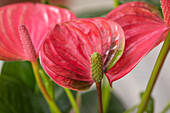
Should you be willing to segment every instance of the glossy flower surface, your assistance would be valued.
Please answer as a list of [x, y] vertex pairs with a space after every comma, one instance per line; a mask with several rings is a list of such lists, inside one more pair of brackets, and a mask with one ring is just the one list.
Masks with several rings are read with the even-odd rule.
[[[14, 4], [5, 6], [0, 8], [0, 56], [0, 60], [12, 61], [19, 60], [25, 60], [34, 61], [38, 57], [38, 53], [42, 42], [46, 34], [54, 27], [56, 23], [61, 23], [67, 21], [72, 20], [76, 18], [76, 16], [72, 13], [69, 10], [56, 7], [37, 3], [36, 4], [32, 3], [17, 3], [19, 4]], [[27, 41], [23, 41], [24, 37], [20, 38], [18, 30], [18, 25], [21, 25], [19, 24], [24, 24], [28, 30], [31, 40], [29, 38]], [[28, 54], [32, 52], [26, 53], [31, 50], [25, 50], [24, 46], [28, 49], [29, 49], [29, 45], [28, 47], [24, 45], [28, 43], [34, 50], [35, 52], [35, 57], [29, 57]]]
[[[102, 56], [103, 62], [103, 71], [106, 75], [111, 85], [113, 81], [114, 81], [124, 76], [135, 67], [144, 56], [150, 51], [164, 40], [168, 32], [169, 28], [165, 24], [161, 17], [159, 11], [151, 5], [144, 2], [132, 2], [130, 3], [124, 4], [111, 11], [107, 16], [108, 19], [104, 18], [83, 19], [79, 19], [74, 21], [68, 22], [61, 24], [57, 24], [53, 30], [49, 33], [40, 51], [41, 64], [50, 77], [59, 85], [65, 87], [75, 90], [84, 90], [89, 88], [94, 82], [91, 76], [90, 65], [90, 57], [94, 52], [98, 52]], [[125, 32], [125, 49], [124, 46], [124, 34]], [[121, 27], [123, 28], [124, 32], [122, 31]], [[116, 21], [117, 23], [113, 22]]]
[[60, 24], [57, 24], [53, 30], [49, 33], [40, 51], [40, 60], [43, 68], [54, 81], [61, 86], [69, 88], [75, 90], [84, 90], [89, 88], [94, 82], [91, 75], [90, 66], [90, 60], [91, 56], [94, 52], [98, 52], [102, 56], [103, 62], [103, 70], [104, 72], [110, 69], [120, 57], [123, 51], [124, 45], [124, 34], [122, 28], [116, 23], [105, 18], [94, 18], [92, 19], [80, 19], [73, 21]]
[[169, 29], [165, 24], [158, 10], [151, 5], [145, 2], [131, 2], [122, 5], [111, 11], [106, 17], [120, 24], [124, 31], [125, 35], [125, 49], [123, 54], [119, 61], [106, 73], [106, 75], [109, 80], [110, 84], [114, 81], [124, 76], [136, 66], [146, 54], [163, 41], [167, 35]]

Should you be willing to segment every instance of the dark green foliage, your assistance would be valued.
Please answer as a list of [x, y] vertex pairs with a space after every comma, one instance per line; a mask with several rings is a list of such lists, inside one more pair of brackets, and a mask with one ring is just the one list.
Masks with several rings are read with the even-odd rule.
[[[23, 61], [21, 62], [5, 62], [2, 68], [2, 71], [0, 77], [0, 113], [50, 113], [49, 110], [48, 105], [45, 100], [38, 88], [38, 87], [34, 78], [34, 77], [31, 64], [32, 63]], [[82, 94], [82, 96], [81, 113], [97, 113], [98, 111], [98, 106], [97, 95], [96, 90], [93, 90]], [[57, 104], [62, 113], [68, 113], [71, 109], [71, 105], [67, 96], [63, 88], [54, 83], [55, 94], [54, 96]], [[118, 113], [122, 113], [124, 110], [124, 108], [118, 99], [111, 93], [110, 92], [110, 97], [108, 111], [107, 113], [111, 113], [113, 112]], [[71, 91], [75, 98], [76, 93], [75, 91]]]
[[121, 4], [129, 2], [138, 1], [144, 1], [149, 3], [155, 6], [156, 7], [160, 7], [160, 0], [118, 0]]
[[[145, 110], [146, 113], [154, 113], [154, 100], [151, 96], [148, 102], [148, 104]], [[143, 92], [141, 93], [140, 94], [140, 95], [141, 100], [144, 94], [144, 92]]]
[[[38, 89], [37, 87], [38, 87], [34, 78], [34, 77], [31, 64], [30, 62], [21, 61], [19, 62], [5, 62], [2, 68], [1, 74], [0, 77], [0, 113], [49, 113], [49, 109], [47, 104], [44, 98], [41, 93]], [[60, 109], [61, 109], [62, 113], [68, 113], [71, 108], [71, 107], [70, 103], [62, 87], [59, 86], [54, 83], [55, 89], [55, 96], [56, 102]], [[74, 94], [75, 96], [75, 92], [73, 92]]]
[[[81, 109], [81, 113], [97, 113], [98, 111], [98, 104], [97, 95], [97, 91], [95, 90], [91, 90], [93, 91], [90, 91], [82, 95], [82, 102]], [[110, 92], [110, 97], [109, 106], [107, 112], [108, 113], [123, 113], [123, 112], [125, 109], [121, 103], [115, 96], [114, 94]]]
[[49, 113], [47, 108], [48, 106], [45, 101], [42, 95], [33, 93], [29, 88], [15, 81], [17, 81], [16, 79], [12, 77], [9, 79], [5, 77], [0, 77], [0, 113]]

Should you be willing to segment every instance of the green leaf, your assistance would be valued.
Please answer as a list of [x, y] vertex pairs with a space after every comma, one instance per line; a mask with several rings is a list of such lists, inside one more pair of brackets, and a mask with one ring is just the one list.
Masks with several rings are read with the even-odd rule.
[[123, 105], [114, 94], [110, 92], [111, 94], [110, 95], [110, 99], [109, 106], [107, 112], [108, 113], [122, 113], [125, 109], [125, 107]]
[[[148, 104], [145, 111], [147, 113], [154, 113], [154, 99], [151, 97], [148, 102]], [[144, 92], [143, 92], [141, 93], [140, 94], [140, 95], [141, 100], [144, 94]]]
[[[56, 84], [54, 82], [55, 86], [54, 84], [55, 88], [55, 98], [57, 106], [59, 107], [62, 113], [69, 113], [69, 111], [70, 111], [72, 107], [68, 98], [66, 94], [64, 89]], [[76, 96], [76, 92], [74, 91], [72, 91], [73, 96], [75, 97]]]
[[[82, 113], [97, 113], [98, 111], [98, 104], [97, 95], [97, 91], [95, 90], [91, 90], [91, 91], [84, 93], [82, 96], [81, 112]], [[116, 98], [114, 94], [110, 92], [110, 97], [109, 104], [108, 108], [107, 113], [122, 113], [125, 109], [123, 105], [118, 99], [119, 98]]]
[[81, 12], [80, 14], [76, 14], [78, 18], [88, 18], [99, 17], [103, 17], [107, 15], [112, 9], [97, 9], [97, 10], [86, 12]]
[[14, 79], [16, 78], [11, 77], [10, 79], [6, 78], [5, 78], [0, 75], [0, 113], [49, 113], [47, 106], [48, 106], [42, 96], [40, 95], [35, 94], [31, 92], [31, 90], [26, 88], [22, 85], [17, 82], [14, 81], [18, 81]]
[[103, 79], [102, 90], [102, 97], [103, 109], [103, 113], [107, 113], [108, 108], [110, 99], [110, 93], [111, 95], [110, 90], [110, 85], [106, 76], [105, 75]]
[[[5, 62], [2, 68], [2, 72], [0, 72], [4, 75], [0, 75], [0, 102], [1, 100], [0, 107], [0, 109], [3, 110], [3, 112], [0, 111], [0, 113], [8, 113], [15, 113], [15, 111], [17, 111], [16, 113], [48, 113], [49, 111], [48, 105], [47, 104], [39, 89], [37, 89], [36, 82], [33, 73], [31, 63], [26, 61], [19, 61], [15, 62]], [[55, 93], [54, 97], [55, 96], [56, 103], [58, 106], [60, 110], [61, 108], [62, 113], [67, 113], [70, 111], [71, 107], [71, 105], [65, 92], [63, 88], [52, 82], [54, 85]], [[21, 98], [15, 101], [14, 100], [12, 104], [9, 105], [13, 108], [15, 108], [17, 109], [14, 109], [14, 112], [9, 111], [9, 106], [1, 105], [2, 104], [6, 101], [7, 101], [9, 104], [11, 100], [6, 100], [1, 101], [3, 99], [5, 99], [4, 96], [4, 95], [8, 95], [9, 98], [20, 96]], [[28, 112], [24, 111], [27, 109], [21, 107], [23, 107], [24, 106], [29, 108]], [[21, 103], [21, 105], [17, 108], [16, 105]], [[74, 95], [75, 97], [75, 93], [73, 90], [72, 92]], [[35, 112], [29, 110], [33, 109]], [[48, 77], [45, 73], [46, 77], [51, 78], [49, 77]], [[35, 92], [35, 90], [39, 90]], [[21, 109], [21, 111], [18, 110]]]
[[160, 7], [160, 0], [118, 0], [121, 4], [129, 2], [138, 1], [144, 1], [149, 3], [157, 7]]
[[55, 100], [54, 97], [54, 84], [50, 77], [45, 73], [43, 69], [39, 69], [39, 72], [44, 83], [45, 88], [47, 89], [49, 90], [47, 90], [50, 96], [53, 100]]
[[[71, 105], [69, 100], [65, 92], [64, 88], [61, 87], [52, 81], [52, 80], [45, 72], [41, 66], [40, 64], [40, 73], [44, 82], [45, 87], [46, 85], [47, 90], [52, 98], [54, 98], [58, 107], [59, 107], [62, 113], [69, 113], [69, 112], [71, 109]], [[72, 92], [75, 98], [76, 93], [77, 92], [73, 91]], [[53, 93], [55, 94], [52, 94]]]
[[18, 61], [14, 62], [5, 62], [3, 65], [1, 72], [2, 76], [10, 76], [16, 78], [18, 80], [31, 89], [34, 90], [35, 86], [35, 80], [34, 75], [32, 69], [31, 63], [27, 61]]

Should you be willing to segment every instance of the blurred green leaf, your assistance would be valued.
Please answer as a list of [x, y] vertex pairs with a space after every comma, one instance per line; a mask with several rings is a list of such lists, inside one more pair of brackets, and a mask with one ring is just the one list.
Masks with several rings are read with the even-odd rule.
[[34, 90], [35, 86], [35, 80], [32, 69], [31, 63], [27, 61], [18, 61], [14, 62], [5, 62], [3, 65], [1, 73], [2, 75], [9, 76], [16, 78], [18, 80], [24, 84], [22, 85], [25, 85], [33, 90]]
[[[98, 111], [98, 105], [97, 94], [96, 90], [92, 90], [88, 92], [83, 94], [82, 97], [81, 112], [82, 113], [97, 113]], [[107, 113], [122, 113], [125, 109], [121, 102], [116, 98], [114, 94], [110, 92], [110, 99], [108, 108]]]
[[[69, 113], [69, 111], [70, 111], [72, 107], [68, 98], [66, 94], [64, 89], [56, 84], [54, 82], [55, 86], [55, 98], [57, 105], [60, 109], [62, 113]], [[76, 91], [71, 91], [74, 97], [76, 96]]]
[[110, 95], [110, 99], [109, 106], [107, 112], [108, 113], [122, 113], [125, 109], [125, 107], [123, 105], [114, 94], [110, 92], [111, 94]]
[[[61, 87], [51, 80], [51, 79], [45, 72], [44, 70], [42, 73], [41, 71], [41, 75], [43, 72], [43, 77], [42, 75], [43, 81], [44, 79], [46, 83], [48, 79], [49, 82], [50, 80], [50, 84], [45, 83], [47, 84], [44, 85], [49, 85], [51, 86], [46, 86], [47, 90], [53, 90], [53, 89], [49, 89], [52, 88], [54, 88], [54, 93], [54, 97], [57, 105], [61, 111], [63, 113], [69, 113], [69, 112], [71, 109], [71, 105], [69, 100], [65, 92], [64, 88]], [[76, 92], [74, 91], [72, 91], [72, 93], [74, 96], [74, 97], [76, 96]], [[40, 64], [39, 62], [40, 69], [41, 68], [40, 70], [42, 71], [43, 69]], [[47, 91], [49, 92], [51, 91]]]
[[70, 11], [69, 7], [63, 5], [57, 4], [49, 4], [52, 5], [62, 8], [69, 9]]
[[135, 105], [129, 109], [123, 112], [124, 113], [133, 113], [135, 109], [136, 110], [137, 109], [139, 105], [137, 105], [139, 104]]
[[81, 12], [80, 14], [76, 14], [78, 18], [88, 18], [99, 17], [103, 17], [107, 15], [112, 9], [97, 9], [97, 10], [86, 12]]
[[44, 83], [45, 88], [47, 89], [49, 90], [47, 90], [52, 99], [55, 100], [54, 97], [54, 84], [50, 77], [47, 75], [46, 75], [44, 70], [43, 69], [39, 69], [39, 72]]
[[26, 87], [20, 84], [21, 83], [15, 82], [18, 80], [14, 80], [18, 78], [10, 77], [9, 77], [10, 79], [3, 77], [0, 74], [0, 113], [49, 113], [47, 106], [48, 108], [48, 106], [45, 101], [41, 94], [38, 95], [33, 93], [32, 92], [29, 88], [24, 88]]
[[[16, 62], [6, 62], [3, 64], [2, 71], [0, 76], [0, 113], [49, 113], [49, 109], [47, 104], [43, 96], [42, 96], [40, 91], [39, 91], [35, 93], [36, 88], [37, 88], [32, 69], [31, 63], [26, 61], [18, 61]], [[60, 110], [61, 108], [62, 113], [67, 113], [70, 111], [71, 107], [71, 105], [65, 92], [63, 88], [52, 82], [54, 85], [55, 93], [54, 97], [55, 96], [56, 103], [58, 106]], [[10, 99], [15, 97], [16, 99], [12, 101]], [[74, 94], [75, 97], [76, 92], [74, 91], [71, 92]], [[2, 105], [4, 103], [7, 102], [7, 106], [6, 104]], [[49, 78], [51, 78], [47, 76], [49, 75], [45, 75]], [[11, 109], [8, 108], [11, 107]], [[33, 109], [34, 111], [34, 112], [32, 111]], [[8, 97], [3, 97], [6, 96]]]
[[110, 85], [106, 76], [103, 77], [102, 88], [102, 97], [103, 109], [103, 113], [107, 113], [108, 108], [110, 99], [110, 93], [111, 95], [110, 90]]
[[138, 1], [144, 1], [149, 3], [155, 6], [156, 7], [160, 7], [160, 0], [118, 0], [121, 4], [129, 2]]
[[[148, 113], [154, 113], [154, 100], [151, 96], [150, 98], [147, 105], [145, 112]], [[144, 94], [144, 92], [143, 92], [141, 93], [140, 94], [140, 95], [141, 100]]]

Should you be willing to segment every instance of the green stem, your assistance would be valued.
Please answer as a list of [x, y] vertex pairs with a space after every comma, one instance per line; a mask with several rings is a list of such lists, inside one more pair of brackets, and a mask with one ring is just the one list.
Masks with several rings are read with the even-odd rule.
[[108, 108], [109, 104], [110, 100], [109, 102], [110, 98], [110, 86], [106, 78], [106, 76], [104, 76], [103, 80], [102, 91], [103, 96], [102, 94], [103, 108], [103, 113], [107, 113]]
[[139, 106], [137, 105], [134, 106], [122, 113], [132, 113], [132, 111], [133, 111]]
[[103, 113], [103, 109], [102, 100], [102, 93], [101, 84], [101, 80], [100, 82], [96, 82], [96, 86], [98, 98], [98, 103], [99, 109], [99, 113]]
[[39, 72], [41, 76], [44, 83], [46, 89], [48, 89], [48, 93], [53, 100], [55, 100], [54, 97], [54, 86], [53, 82], [45, 73], [42, 69], [39, 69]]
[[76, 102], [79, 109], [81, 108], [81, 92], [77, 92], [76, 95]]
[[140, 105], [138, 109], [138, 112], [136, 113], [143, 113], [146, 107], [152, 91], [156, 81], [158, 77], [160, 71], [164, 62], [168, 52], [169, 52], [170, 46], [170, 42], [169, 44], [170, 40], [170, 30], [166, 38], [166, 40], [165, 40], [160, 52], [156, 62], [153, 70], [149, 81], [146, 89], [144, 94]]
[[76, 104], [76, 102], [70, 90], [66, 88], [64, 88], [67, 95], [70, 101], [75, 112], [75, 113], [79, 113], [79, 110]]
[[41, 91], [47, 102], [48, 103], [52, 113], [61, 113], [59, 109], [56, 105], [55, 103], [50, 96], [47, 91], [42, 81], [39, 73], [39, 68], [38, 63], [39, 62], [35, 61], [30, 62], [32, 63], [32, 65], [34, 73], [35, 78], [38, 85]]
[[115, 8], [119, 6], [119, 4], [118, 0], [113, 0], [113, 4], [114, 4], [113, 8]]
[[161, 113], [166, 113], [170, 108], [170, 101], [167, 106], [163, 109]]

